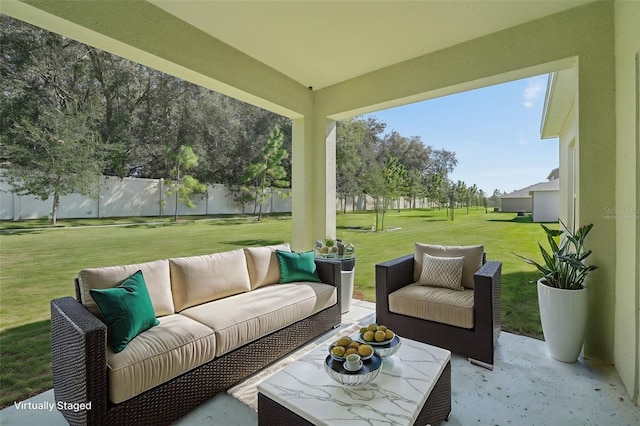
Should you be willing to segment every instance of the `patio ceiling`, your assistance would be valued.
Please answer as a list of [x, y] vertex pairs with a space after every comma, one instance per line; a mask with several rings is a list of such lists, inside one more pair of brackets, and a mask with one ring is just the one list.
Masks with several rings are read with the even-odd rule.
[[275, 1], [204, 1], [148, 0], [160, 8], [217, 39], [280, 72], [306, 87], [311, 86], [316, 90], [410, 59], [587, 3], [593, 0], [557, 1], [452, 1], [390, 1], [386, 2], [326, 1], [299, 1], [295, 2]]

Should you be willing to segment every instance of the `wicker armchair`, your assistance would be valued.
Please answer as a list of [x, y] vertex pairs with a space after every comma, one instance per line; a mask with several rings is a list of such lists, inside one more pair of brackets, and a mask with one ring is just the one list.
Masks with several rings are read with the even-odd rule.
[[486, 261], [483, 255], [483, 264], [474, 276], [475, 286], [473, 300], [473, 328], [465, 328], [391, 312], [389, 306], [389, 294], [414, 282], [414, 255], [408, 255], [376, 265], [376, 321], [398, 332], [402, 336], [446, 349], [456, 354], [468, 357], [470, 362], [493, 370], [494, 358], [494, 351], [501, 329], [500, 314], [501, 272], [502, 262]]

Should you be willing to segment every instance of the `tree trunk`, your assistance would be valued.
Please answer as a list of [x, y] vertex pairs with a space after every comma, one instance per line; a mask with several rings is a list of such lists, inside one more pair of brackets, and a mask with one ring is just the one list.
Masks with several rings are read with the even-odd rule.
[[174, 218], [174, 222], [177, 222], [178, 220], [178, 196], [177, 187], [174, 196], [175, 194], [175, 203]]
[[51, 224], [54, 225], [57, 223], [57, 216], [59, 208], [59, 193], [55, 192], [53, 197], [52, 216], [51, 220]]

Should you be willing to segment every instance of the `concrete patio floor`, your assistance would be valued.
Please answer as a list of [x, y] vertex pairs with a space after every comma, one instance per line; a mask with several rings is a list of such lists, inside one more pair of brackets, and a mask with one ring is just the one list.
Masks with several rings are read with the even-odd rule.
[[[491, 425], [640, 425], [640, 408], [635, 406], [627, 394], [613, 366], [581, 358], [575, 364], [566, 364], [553, 360], [547, 353], [544, 342], [513, 334], [503, 332], [498, 343], [494, 370], [490, 371], [471, 364], [460, 356], [452, 355], [452, 414], [447, 426]], [[244, 426], [257, 425], [257, 414], [245, 405], [225, 393], [221, 393], [175, 423], [176, 426], [201, 425]], [[44, 425], [51, 426], [66, 425], [66, 421], [58, 411], [19, 409], [14, 405], [0, 411], [0, 425]], [[354, 300], [348, 313], [343, 316], [343, 327], [359, 322], [368, 323], [375, 321], [375, 307], [373, 303]], [[53, 403], [53, 391], [51, 390], [25, 401], [33, 404], [45, 402]], [[330, 335], [323, 335], [319, 339], [326, 340]]]

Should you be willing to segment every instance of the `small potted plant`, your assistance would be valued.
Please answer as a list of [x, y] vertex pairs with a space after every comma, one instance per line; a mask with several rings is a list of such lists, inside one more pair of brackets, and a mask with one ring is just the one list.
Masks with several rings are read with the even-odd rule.
[[[544, 261], [542, 264], [517, 254], [526, 262], [535, 266], [543, 275], [537, 282], [539, 308], [544, 337], [551, 356], [555, 359], [565, 362], [576, 362], [582, 348], [586, 328], [588, 297], [584, 282], [588, 274], [598, 268], [593, 265], [587, 265], [583, 262], [592, 254], [591, 250], [585, 250], [584, 243], [587, 236], [593, 227], [593, 223], [579, 228], [575, 233], [570, 231], [562, 221], [559, 222], [564, 230], [552, 230], [542, 224], [551, 250], [546, 249], [539, 243], [541, 254]], [[560, 243], [556, 242], [556, 237], [560, 237]]]

